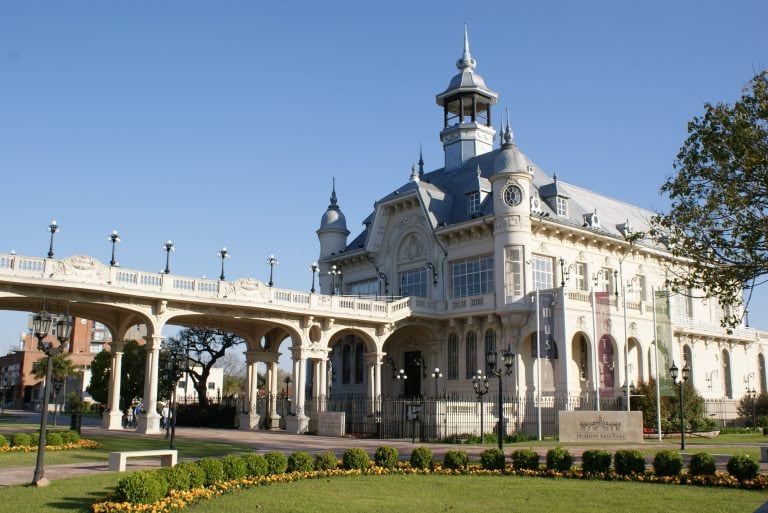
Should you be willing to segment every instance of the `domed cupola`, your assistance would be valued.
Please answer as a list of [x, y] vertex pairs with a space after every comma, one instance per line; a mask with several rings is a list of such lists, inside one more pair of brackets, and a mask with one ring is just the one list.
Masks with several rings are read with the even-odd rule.
[[335, 188], [335, 177], [333, 183], [333, 187], [329, 205], [326, 211], [321, 218], [320, 227], [316, 232], [321, 246], [320, 255], [321, 260], [329, 257], [344, 250], [347, 244], [347, 237], [350, 233], [347, 228], [345, 216], [340, 209], [337, 203], [337, 198]]
[[455, 63], [460, 73], [452, 78], [447, 89], [436, 96], [436, 101], [444, 110], [444, 128], [440, 133], [445, 153], [445, 169], [449, 171], [460, 167], [471, 158], [492, 151], [495, 132], [491, 125], [491, 106], [497, 103], [499, 95], [487, 87], [483, 78], [475, 72], [476, 64], [470, 53], [467, 28], [465, 23], [464, 40], [464, 49], [462, 57]]
[[494, 160], [494, 174], [507, 173], [529, 173], [529, 165], [526, 158], [519, 150], [514, 141], [513, 134], [510, 125], [508, 115], [507, 116], [507, 123], [501, 137], [502, 141], [501, 145], [501, 149]]

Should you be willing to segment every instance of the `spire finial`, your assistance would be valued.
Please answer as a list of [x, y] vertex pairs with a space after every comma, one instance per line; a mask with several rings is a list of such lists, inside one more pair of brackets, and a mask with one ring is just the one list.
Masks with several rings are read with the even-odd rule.
[[502, 139], [502, 147], [504, 147], [513, 144], [513, 135], [510, 124], [509, 118], [509, 114], [508, 109], [505, 109], [506, 113], [506, 125], [503, 132]]
[[419, 177], [423, 177], [424, 171], [424, 165], [422, 149], [422, 145], [420, 142], [420, 152], [418, 164], [419, 166]]
[[457, 61], [456, 65], [459, 70], [464, 71], [468, 68], [470, 72], [474, 70], [476, 66], [476, 62], [471, 56], [469, 48], [469, 42], [467, 24], [465, 21], [464, 26], [464, 47], [462, 57]]
[[332, 180], [332, 193], [330, 199], [330, 204], [328, 208], [331, 209], [338, 209], [337, 202], [337, 197], [335, 189], [335, 177], [333, 177]]

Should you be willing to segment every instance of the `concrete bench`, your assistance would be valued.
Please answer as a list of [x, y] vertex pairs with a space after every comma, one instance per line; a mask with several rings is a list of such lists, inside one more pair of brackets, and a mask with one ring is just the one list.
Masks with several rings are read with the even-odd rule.
[[161, 460], [161, 465], [165, 467], [167, 466], [171, 467], [176, 465], [177, 461], [177, 450], [166, 449], [164, 450], [143, 450], [129, 451], [109, 452], [109, 470], [122, 472], [126, 470], [127, 458], [150, 457], [159, 456]]

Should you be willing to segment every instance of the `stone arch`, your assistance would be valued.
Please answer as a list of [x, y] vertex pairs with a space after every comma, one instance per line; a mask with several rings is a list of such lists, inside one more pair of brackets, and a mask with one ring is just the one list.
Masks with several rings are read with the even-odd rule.
[[628, 363], [629, 375], [627, 378], [628, 383], [636, 385], [645, 381], [644, 371], [643, 354], [642, 347], [638, 339], [631, 337], [627, 340], [628, 346]]
[[616, 386], [616, 381], [617, 375], [616, 371], [618, 354], [617, 353], [617, 347], [615, 339], [610, 334], [605, 334], [600, 339], [598, 343], [598, 357], [599, 385], [601, 393], [605, 392], [612, 395]]
[[[382, 392], [385, 396], [396, 397], [402, 395], [409, 397], [414, 397], [426, 394], [427, 377], [427, 362], [436, 361], [437, 355], [435, 349], [436, 335], [431, 328], [421, 324], [414, 323], [399, 327], [388, 336], [383, 345], [384, 358], [383, 362], [384, 366], [382, 374]], [[402, 369], [407, 376], [406, 380], [398, 379], [397, 374]]]
[[590, 391], [593, 378], [592, 370], [593, 366], [592, 357], [593, 353], [591, 340], [588, 334], [580, 330], [574, 334], [571, 340], [571, 358], [568, 364], [570, 367], [569, 375], [577, 377], [577, 382], [582, 394]]

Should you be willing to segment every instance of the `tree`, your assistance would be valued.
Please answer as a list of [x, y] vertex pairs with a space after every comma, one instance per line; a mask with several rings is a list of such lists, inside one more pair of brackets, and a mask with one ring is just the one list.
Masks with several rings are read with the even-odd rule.
[[706, 103], [703, 117], [695, 117], [688, 125], [688, 136], [674, 163], [675, 174], [662, 185], [661, 192], [668, 195], [671, 201], [670, 211], [655, 218], [651, 235], [670, 249], [674, 256], [684, 259], [688, 267], [668, 280], [675, 290], [695, 289], [703, 291], [706, 297], [716, 297], [724, 309], [723, 325], [735, 326], [741, 319], [731, 307], [742, 305], [742, 293], [764, 282], [768, 272], [768, 118], [768, 71], [762, 71], [746, 84], [741, 98], [732, 105], [721, 103], [714, 105]]
[[[78, 375], [81, 371], [69, 358], [67, 353], [59, 353], [53, 356], [52, 375], [52, 380], [65, 383], [68, 377]], [[39, 379], [44, 379], [46, 376], [48, 356], [42, 356], [33, 366], [32, 372], [33, 376]], [[52, 396], [56, 393], [52, 385], [49, 389], [49, 394]]]
[[[686, 425], [686, 431], [708, 431], [714, 428], [714, 422], [706, 418], [706, 412], [704, 400], [697, 392], [694, 386], [689, 383], [685, 383], [683, 389], [683, 400], [684, 418]], [[656, 408], [656, 384], [654, 378], [645, 383], [640, 383], [636, 388], [631, 400], [631, 409], [642, 411], [643, 417], [643, 426], [647, 428], [656, 429], [657, 425]], [[660, 401], [662, 432], [680, 432], [680, 413], [679, 390], [676, 385], [674, 396], [662, 396]]]
[[207, 328], [187, 328], [167, 340], [167, 345], [170, 350], [179, 354], [188, 354], [187, 370], [198, 396], [198, 402], [202, 405], [208, 405], [206, 390], [206, 386], [211, 370], [221, 358], [223, 358], [227, 350], [245, 342], [241, 337], [235, 334]]
[[[135, 341], [127, 341], [123, 349], [120, 396], [119, 407], [121, 411], [129, 408], [134, 400], [143, 396], [146, 359], [146, 347]], [[107, 351], [103, 351], [95, 356], [91, 364], [91, 379], [87, 391], [97, 402], [108, 403], [109, 385], [111, 374], [111, 354]]]

